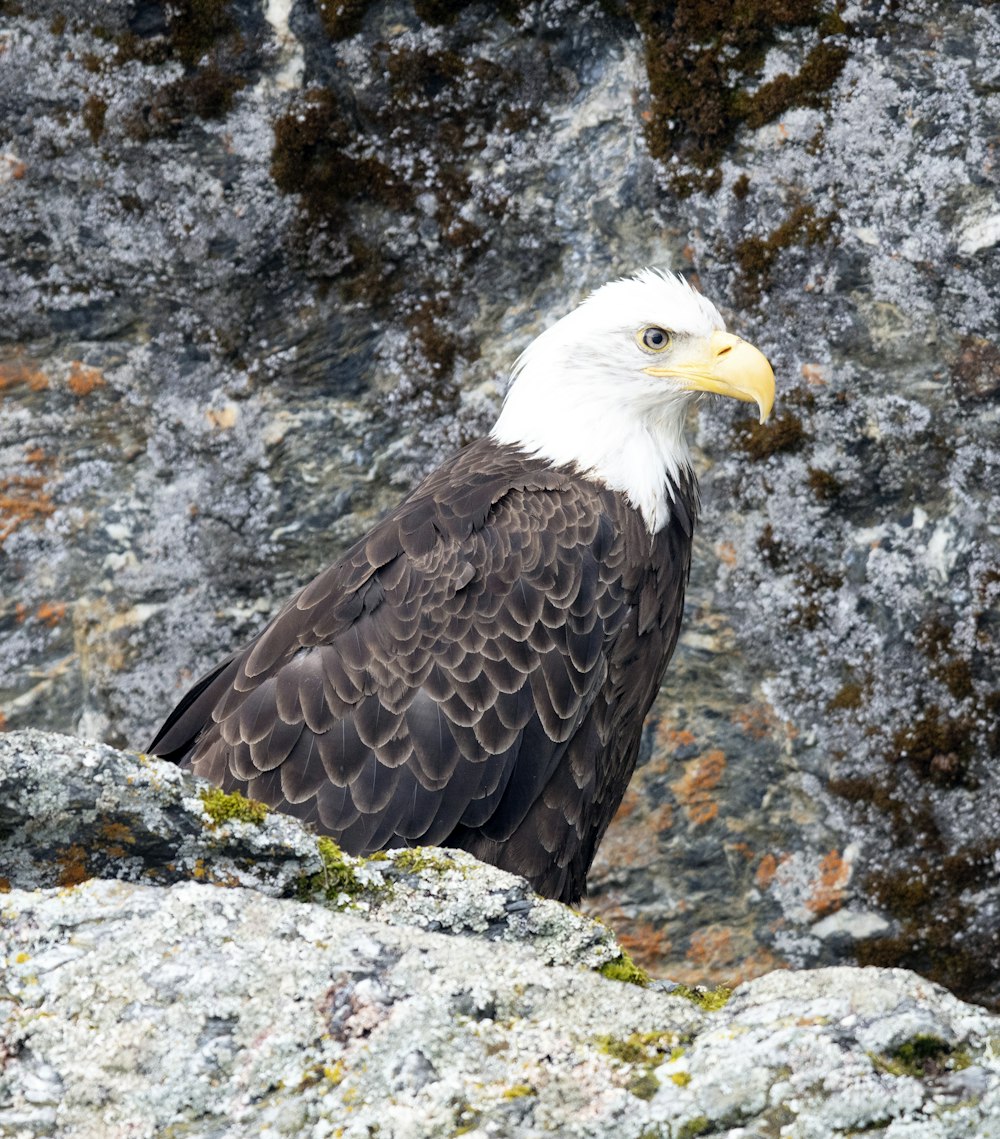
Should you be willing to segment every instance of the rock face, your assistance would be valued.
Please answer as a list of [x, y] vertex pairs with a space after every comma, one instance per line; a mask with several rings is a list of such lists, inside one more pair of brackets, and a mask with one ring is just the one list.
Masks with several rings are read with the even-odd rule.
[[0, 980], [0, 1134], [6, 1136], [273, 1135], [437, 1137], [451, 1135], [625, 1137], [783, 1134], [800, 1139], [866, 1134], [921, 1139], [1000, 1136], [1000, 1020], [904, 970], [829, 968], [806, 973], [776, 972], [744, 985], [726, 1002], [606, 979], [593, 970], [619, 952], [606, 930], [560, 905], [531, 896], [521, 881], [462, 855], [417, 850], [369, 861], [335, 857], [296, 823], [218, 793], [161, 762], [38, 732], [12, 732], [0, 744]]
[[431, 463], [490, 423], [511, 361], [530, 338], [595, 284], [649, 262], [688, 271], [775, 363], [780, 399], [772, 425], [756, 428], [736, 408], [706, 406], [696, 426], [705, 505], [684, 636], [648, 729], [643, 765], [594, 867], [591, 903], [647, 967], [687, 980], [733, 981], [782, 965], [861, 963], [910, 966], [979, 1002], [1000, 1002], [1000, 846], [995, 821], [998, 739], [998, 385], [1000, 10], [988, 3], [825, 4], [514, 0], [497, 7], [447, 3], [107, 0], [94, 15], [61, 0], [7, 3], [0, 4], [0, 704], [6, 726], [40, 725], [141, 747], [192, 677], [252, 633], [289, 592], [346, 546]]

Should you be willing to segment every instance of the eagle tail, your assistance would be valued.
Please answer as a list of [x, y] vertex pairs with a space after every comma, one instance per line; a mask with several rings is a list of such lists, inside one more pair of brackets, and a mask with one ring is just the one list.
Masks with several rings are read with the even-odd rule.
[[233, 654], [196, 682], [179, 703], [162, 726], [147, 749], [148, 753], [178, 764], [182, 763], [193, 749], [204, 727], [211, 722], [211, 711], [222, 695], [231, 687], [233, 678], [232, 674], [238, 665], [237, 654]]

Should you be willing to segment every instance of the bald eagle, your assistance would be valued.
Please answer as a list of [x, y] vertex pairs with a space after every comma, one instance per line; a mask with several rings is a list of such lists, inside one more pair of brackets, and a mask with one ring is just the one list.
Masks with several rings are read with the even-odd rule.
[[646, 270], [604, 286], [539, 336], [518, 359], [501, 413], [491, 433], [446, 460], [363, 538], [286, 603], [261, 633], [198, 681], [168, 718], [148, 750], [218, 784], [300, 818], [354, 855], [414, 844], [454, 847], [527, 878], [538, 893], [571, 903], [581, 898], [592, 859], [634, 771], [643, 723], [678, 638], [699, 498], [683, 430], [688, 405], [706, 391], [757, 404], [763, 423], [774, 404], [774, 372], [759, 350], [726, 331], [716, 307], [675, 275]]

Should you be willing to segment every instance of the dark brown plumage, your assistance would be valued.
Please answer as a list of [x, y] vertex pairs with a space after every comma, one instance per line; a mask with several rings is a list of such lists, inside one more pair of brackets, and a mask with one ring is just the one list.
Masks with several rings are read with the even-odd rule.
[[260, 635], [196, 684], [160, 730], [149, 751], [180, 763], [228, 790], [233, 789], [305, 820], [355, 854], [396, 846], [433, 844], [454, 847], [527, 877], [538, 892], [570, 902], [581, 897], [592, 858], [634, 769], [642, 726], [679, 633], [697, 495], [690, 474], [680, 476], [667, 525], [653, 536], [624, 494], [487, 438], [471, 445], [434, 473], [362, 540], [287, 603]]

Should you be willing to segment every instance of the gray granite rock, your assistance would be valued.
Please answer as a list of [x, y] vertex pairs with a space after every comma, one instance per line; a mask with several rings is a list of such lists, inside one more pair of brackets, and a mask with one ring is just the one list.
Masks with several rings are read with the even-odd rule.
[[353, 4], [108, 0], [92, 11], [62, 0], [0, 6], [0, 714], [9, 727], [41, 726], [140, 748], [193, 676], [255, 631], [288, 593], [349, 543], [429, 465], [490, 422], [510, 363], [533, 334], [604, 279], [650, 262], [687, 270], [776, 364], [780, 396], [772, 428], [753, 430], [735, 408], [706, 405], [695, 424], [705, 505], [683, 638], [648, 729], [643, 765], [594, 867], [590, 902], [648, 967], [690, 980], [739, 980], [781, 964], [909, 964], [974, 1000], [1000, 1000], [1000, 846], [995, 821], [998, 696], [997, 313], [1000, 267], [998, 8], [983, 2], [760, 6], [753, 21], [727, 21], [725, 5], [548, 0], [495, 7], [385, 1]]
[[772, 973], [725, 995], [663, 990], [604, 978], [592, 968], [617, 950], [607, 932], [563, 906], [531, 896], [518, 880], [464, 856], [429, 850], [378, 860], [335, 858], [296, 823], [219, 795], [164, 763], [37, 732], [14, 732], [0, 745], [0, 973], [0, 1135], [18, 1139], [57, 1135], [73, 1139], [143, 1135], [415, 1137], [456, 1135], [621, 1137], [784, 1136], [803, 1139], [869, 1134], [894, 1139], [989, 1139], [1000, 1134], [1000, 1020], [904, 970], [846, 969]]
[[534, 895], [523, 880], [457, 851], [401, 850], [367, 859], [349, 857], [293, 820], [236, 796], [225, 795], [167, 762], [53, 734], [24, 729], [0, 735], [0, 890], [70, 888], [96, 877], [165, 886], [186, 881], [252, 889], [269, 896], [320, 900], [333, 909], [367, 915], [386, 923], [482, 937], [491, 942], [528, 942], [543, 963], [616, 969], [622, 953], [609, 929], [554, 902]]

